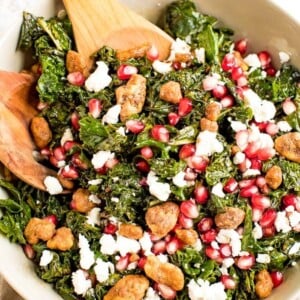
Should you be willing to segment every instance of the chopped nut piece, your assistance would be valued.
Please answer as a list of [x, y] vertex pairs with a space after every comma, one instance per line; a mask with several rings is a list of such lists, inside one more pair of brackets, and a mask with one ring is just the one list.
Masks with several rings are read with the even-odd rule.
[[72, 248], [72, 247], [74, 243], [74, 237], [71, 230], [69, 228], [65, 227], [60, 227], [62, 228], [57, 229], [54, 236], [49, 240], [47, 242], [47, 246], [49, 249], [53, 249], [62, 251], [66, 251]]
[[176, 229], [175, 234], [176, 232], [176, 235], [181, 242], [186, 245], [191, 245], [191, 246], [195, 245], [198, 239], [198, 234], [195, 230], [191, 229]]
[[278, 166], [272, 166], [267, 172], [265, 176], [266, 182], [272, 189], [276, 189], [281, 185], [282, 181], [282, 171], [280, 167]]
[[84, 77], [88, 77], [89, 73], [87, 64], [85, 60], [78, 52], [71, 50], [69, 50], [66, 57], [66, 67], [69, 73], [79, 72], [83, 74]]
[[182, 95], [181, 88], [179, 83], [174, 81], [170, 81], [163, 84], [160, 89], [160, 96], [159, 94], [160, 99], [165, 100], [163, 101], [169, 102], [174, 104], [178, 104], [180, 100], [183, 96]]
[[271, 293], [273, 288], [273, 284], [272, 279], [268, 271], [264, 269], [259, 272], [256, 277], [257, 281], [255, 285], [255, 289], [256, 293], [260, 299], [262, 299], [268, 297]]
[[30, 126], [31, 134], [32, 132], [33, 139], [36, 145], [39, 149], [42, 149], [46, 147], [52, 139], [52, 132], [46, 119], [42, 117], [38, 116], [35, 116], [37, 117], [32, 118]]
[[134, 224], [127, 224], [123, 223], [121, 224], [120, 224], [118, 232], [119, 234], [125, 237], [133, 239], [140, 239], [143, 235], [143, 231], [142, 227], [139, 226]]
[[221, 107], [219, 103], [215, 102], [210, 102], [212, 103], [207, 104], [205, 108], [205, 114], [206, 118], [212, 121], [217, 121], [217, 120], [219, 116], [221, 111]]
[[95, 207], [95, 203], [89, 200], [90, 192], [86, 189], [79, 188], [73, 193], [72, 198], [71, 204], [72, 210], [77, 211], [82, 213], [86, 213], [90, 211], [91, 209]]
[[245, 217], [245, 213], [242, 209], [235, 207], [227, 207], [223, 213], [220, 213], [215, 216], [215, 220], [216, 226], [222, 229], [235, 229], [243, 222]]
[[295, 162], [300, 163], [300, 133], [298, 132], [291, 132], [278, 137], [275, 141], [275, 148], [278, 153], [284, 157], [290, 160]]
[[201, 131], [205, 131], [205, 130], [213, 132], [217, 132], [218, 130], [218, 123], [216, 121], [212, 121], [206, 118], [201, 118], [200, 123], [200, 125]]

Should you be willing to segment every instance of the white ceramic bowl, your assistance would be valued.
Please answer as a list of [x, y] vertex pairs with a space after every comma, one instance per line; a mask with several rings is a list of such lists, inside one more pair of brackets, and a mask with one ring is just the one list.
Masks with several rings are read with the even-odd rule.
[[[298, 8], [298, 0], [244, 0], [240, 2], [233, 0], [196, 0], [199, 8], [202, 12], [216, 16], [227, 26], [235, 30], [237, 37], [247, 37], [253, 50], [267, 50], [271, 52], [275, 61], [279, 60], [278, 51], [285, 51], [291, 55], [292, 63], [300, 68], [300, 41], [299, 37], [300, 27], [300, 12]], [[59, 0], [0, 0], [0, 69], [20, 71], [24, 64], [24, 58], [22, 54], [15, 50], [22, 18], [22, 10], [26, 10], [35, 14], [47, 17], [53, 16], [61, 4]], [[25, 257], [20, 247], [12, 244], [6, 239], [0, 235], [0, 272], [6, 279], [26, 300], [57, 300], [61, 298], [52, 290], [51, 286], [38, 279], [33, 270], [32, 264]], [[275, 289], [270, 300], [300, 300], [300, 290], [298, 286], [300, 279], [300, 273], [299, 264], [288, 271], [285, 282], [279, 288]], [[154, 22], [158, 21], [160, 14], [166, 3], [173, 0], [121, 0], [127, 5], [142, 15]]]

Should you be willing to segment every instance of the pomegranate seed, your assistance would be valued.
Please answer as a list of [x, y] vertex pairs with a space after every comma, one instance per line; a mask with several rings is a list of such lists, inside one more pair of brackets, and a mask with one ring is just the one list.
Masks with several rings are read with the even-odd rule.
[[289, 98], [288, 98], [284, 100], [282, 104], [282, 108], [285, 114], [288, 115], [289, 115], [295, 111], [296, 111], [297, 108], [294, 102]]
[[68, 165], [63, 168], [62, 167], [61, 173], [62, 177], [69, 179], [77, 179], [79, 176], [79, 174], [77, 170], [77, 169], [73, 166]]
[[172, 239], [171, 237], [171, 240], [167, 242], [166, 246], [166, 250], [169, 255], [171, 255], [175, 253], [179, 248], [180, 250], [181, 244], [178, 238], [177, 237], [173, 237]]
[[253, 158], [249, 161], [251, 161], [251, 169], [260, 170], [262, 169], [262, 161], [256, 158]]
[[181, 62], [177, 61], [175, 61], [172, 63], [172, 67], [177, 71], [182, 69], [182, 65]]
[[248, 142], [249, 134], [247, 130], [241, 130], [236, 133], [235, 138], [237, 144], [241, 151], [243, 151], [247, 148]]
[[161, 296], [162, 296], [162, 298], [167, 300], [171, 300], [176, 298], [176, 291], [171, 288], [170, 287], [166, 285], [161, 283], [157, 283], [156, 288]]
[[54, 148], [53, 153], [54, 157], [59, 161], [67, 159], [66, 158], [65, 151], [63, 147], [61, 146], [57, 146], [59, 147]]
[[247, 188], [251, 186], [255, 185], [256, 181], [256, 179], [254, 178], [252, 179], [244, 179], [240, 181], [239, 180], [239, 184], [238, 182], [240, 188]]
[[42, 156], [50, 157], [48, 156], [50, 156], [52, 152], [50, 151], [49, 147], [46, 147], [42, 149], [41, 148], [40, 152]]
[[111, 222], [107, 224], [104, 228], [104, 233], [113, 235], [114, 234], [115, 234], [118, 229], [118, 227], [115, 223], [111, 223]]
[[252, 220], [253, 222], [257, 222], [261, 219], [262, 215], [262, 210], [255, 208], [253, 208], [252, 211]]
[[137, 266], [141, 269], [143, 270], [147, 260], [147, 258], [148, 257], [145, 256], [141, 257], [138, 261]]
[[185, 174], [184, 179], [187, 181], [194, 181], [197, 177], [198, 176], [196, 172], [194, 172], [194, 170], [188, 167], [187, 167], [185, 171]]
[[218, 261], [216, 262], [221, 262], [222, 260], [221, 255], [218, 249], [216, 249], [209, 245], [205, 248], [205, 252], [206, 256], [213, 260]]
[[267, 227], [263, 227], [262, 229], [264, 238], [265, 237], [273, 237], [275, 235], [276, 229], [274, 225]]
[[56, 226], [58, 224], [58, 220], [56, 215], [52, 214], [53, 215], [49, 215], [43, 218], [43, 219], [48, 221], [48, 222], [52, 223]]
[[216, 229], [210, 229], [201, 234], [201, 239], [204, 243], [208, 244], [212, 242], [216, 239], [217, 233]]
[[92, 116], [94, 118], [98, 118], [100, 116], [102, 109], [102, 104], [100, 100], [95, 98], [93, 98], [88, 101], [88, 108], [89, 112]]
[[126, 80], [130, 78], [133, 74], [137, 74], [138, 73], [138, 69], [134, 66], [123, 64], [118, 68], [117, 73], [117, 77], [121, 80]]
[[270, 65], [271, 61], [271, 57], [269, 53], [270, 52], [264, 51], [262, 51], [257, 54], [260, 61], [261, 65], [264, 70], [266, 68]]
[[181, 203], [180, 205], [180, 209], [181, 213], [182, 213], [187, 217], [193, 219], [198, 217], [199, 215], [199, 211], [197, 206], [194, 200], [190, 199], [191, 200], [186, 200]]
[[255, 182], [256, 185], [260, 188], [261, 188], [266, 184], [266, 180], [264, 176], [257, 176]]
[[115, 167], [119, 162], [120, 161], [116, 158], [111, 158], [109, 159], [105, 162], [105, 166], [107, 169], [111, 169]]
[[265, 130], [267, 134], [270, 134], [268, 135], [273, 136], [277, 134], [279, 130], [279, 128], [277, 124], [273, 123], [270, 122], [266, 127], [266, 130]]
[[243, 69], [239, 66], [232, 68], [231, 77], [234, 81], [237, 81], [241, 76], [245, 76], [244, 75]]
[[249, 143], [244, 151], [244, 152], [248, 158], [256, 158], [258, 154], [258, 152], [260, 148], [260, 144], [257, 142], [252, 142], [250, 143]]
[[87, 170], [88, 168], [88, 164], [82, 160], [84, 159], [81, 158], [81, 154], [78, 152], [72, 155], [71, 161], [73, 165], [82, 170]]
[[147, 146], [146, 146], [140, 149], [140, 151], [141, 155], [146, 159], [151, 159], [153, 156], [153, 151], [151, 147]]
[[212, 93], [215, 98], [220, 99], [221, 99], [226, 96], [226, 95], [228, 91], [226, 86], [224, 85], [218, 84], [214, 89], [213, 87]]
[[278, 287], [282, 283], [284, 279], [283, 277], [283, 273], [279, 271], [272, 271], [274, 272], [270, 272], [270, 274], [273, 284], [273, 288], [274, 288]]
[[147, 161], [143, 160], [145, 159], [139, 159], [141, 160], [137, 161], [135, 165], [138, 170], [144, 173], [148, 173], [150, 170], [150, 166]]
[[185, 98], [181, 98], [178, 105], [178, 115], [181, 117], [183, 117], [187, 115], [192, 111], [193, 107], [192, 100], [188, 98], [184, 97]]
[[293, 194], [286, 194], [286, 195], [282, 197], [281, 201], [282, 201], [284, 207], [292, 206], [296, 208], [297, 207], [297, 203], [299, 202], [297, 195]]
[[32, 259], [34, 258], [36, 254], [34, 249], [33, 248], [30, 244], [26, 244], [22, 246], [24, 254], [25, 254], [28, 259]]
[[233, 106], [234, 104], [234, 100], [233, 96], [229, 95], [224, 96], [220, 101], [220, 105], [221, 104], [223, 108], [229, 108]]
[[244, 188], [240, 190], [240, 196], [245, 198], [249, 198], [253, 195], [258, 193], [258, 187], [254, 185], [246, 188]]
[[252, 207], [258, 209], [263, 210], [270, 207], [271, 206], [271, 202], [269, 198], [264, 195], [258, 194], [253, 194], [251, 198], [251, 203]]
[[173, 112], [170, 112], [168, 115], [168, 121], [170, 125], [175, 126], [176, 126], [180, 119], [180, 117], [177, 113]]
[[208, 75], [208, 76], [205, 77], [202, 82], [203, 88], [206, 91], [210, 91], [217, 87], [218, 83], [218, 79], [216, 77]]
[[193, 192], [194, 197], [196, 202], [199, 204], [203, 205], [208, 202], [209, 193], [207, 187], [206, 187], [201, 184], [197, 184]]
[[154, 61], [158, 59], [159, 57], [159, 53], [157, 47], [154, 45], [153, 45], [147, 50], [146, 55], [147, 59], [151, 60], [149, 61]]
[[244, 38], [239, 40], [234, 43], [234, 49], [239, 52], [240, 52], [241, 55], [244, 55], [245, 54], [247, 50], [247, 46], [248, 42], [247, 39]]
[[261, 218], [259, 222], [260, 226], [264, 228], [265, 227], [269, 227], [273, 225], [275, 221], [277, 214], [276, 210], [272, 208], [267, 208], [263, 213]]
[[255, 258], [253, 254], [248, 254], [250, 255], [245, 255], [241, 256], [237, 259], [235, 263], [239, 269], [240, 268], [242, 270], [248, 270], [252, 268], [255, 262]]
[[143, 131], [145, 127], [144, 123], [143, 122], [139, 120], [134, 120], [135, 119], [131, 120], [127, 120], [125, 124], [127, 130], [135, 134], [137, 134]]
[[231, 257], [232, 253], [232, 250], [230, 245], [228, 244], [221, 244], [220, 247], [220, 252], [222, 257], [225, 258]]
[[225, 192], [230, 193], [232, 193], [238, 189], [238, 182], [233, 178], [231, 178], [227, 180], [223, 188]]
[[85, 82], [85, 78], [81, 72], [72, 72], [67, 75], [67, 79], [70, 84], [77, 86], [83, 86], [83, 85]]
[[163, 125], [154, 125], [151, 130], [151, 136], [156, 140], [163, 142], [168, 142], [169, 140], [169, 132], [167, 128]]
[[195, 171], [200, 172], [204, 172], [206, 169], [209, 163], [209, 159], [207, 157], [196, 155], [192, 155], [194, 156], [189, 157], [187, 161], [188, 166], [194, 169]]
[[277, 72], [276, 70], [272, 65], [271, 63], [265, 70], [267, 74], [268, 75], [272, 77], [273, 77], [275, 76]]
[[180, 148], [179, 153], [179, 158], [183, 160], [186, 158], [187, 158], [194, 155], [196, 150], [196, 148], [195, 144], [185, 144]]
[[221, 278], [220, 279], [226, 290], [227, 289], [235, 289], [236, 287], [236, 283], [234, 279], [229, 275], [221, 275]]
[[245, 75], [241, 75], [236, 81], [237, 86], [240, 87], [244, 87], [248, 85], [248, 80], [246, 76]]
[[71, 122], [72, 126], [75, 130], [79, 130], [80, 129], [79, 118], [79, 114], [77, 112], [73, 112], [71, 115]]
[[66, 141], [63, 145], [63, 148], [65, 152], [67, 152], [71, 150], [72, 150], [73, 147], [78, 145], [78, 143], [74, 141], [70, 140]]
[[227, 53], [222, 60], [221, 65], [221, 66], [223, 70], [228, 72], [232, 70], [232, 69], [236, 64], [236, 59], [233, 53]]
[[162, 240], [158, 241], [154, 244], [152, 248], [152, 252], [156, 255], [161, 254], [159, 253], [164, 253], [166, 250], [166, 242], [165, 240]]
[[124, 256], [121, 256], [117, 262], [115, 266], [116, 268], [116, 270], [121, 271], [125, 271], [127, 268], [129, 264], [130, 253], [129, 255], [129, 253]]
[[213, 225], [214, 222], [212, 218], [208, 217], [205, 217], [203, 218], [198, 222], [197, 227], [198, 231], [201, 232], [205, 232], [211, 229]]
[[59, 162], [55, 157], [54, 155], [50, 155], [49, 160], [51, 164], [52, 165], [57, 168], [59, 167]]
[[263, 161], [267, 160], [271, 158], [275, 155], [275, 150], [272, 148], [262, 148], [257, 151], [257, 157], [258, 159]]
[[266, 183], [265, 185], [260, 188], [261, 193], [265, 195], [268, 195], [270, 193], [270, 189]]
[[184, 214], [180, 213], [179, 218], [178, 216], [178, 221], [179, 225], [186, 229], [192, 228], [194, 224], [192, 219], [190, 218], [185, 216]]

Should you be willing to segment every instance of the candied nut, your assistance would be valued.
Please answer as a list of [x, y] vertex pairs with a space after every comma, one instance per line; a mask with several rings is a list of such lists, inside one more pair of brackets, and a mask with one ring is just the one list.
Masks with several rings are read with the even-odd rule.
[[198, 239], [198, 234], [195, 230], [191, 229], [176, 229], [175, 233], [176, 233], [177, 238], [185, 245], [191, 245], [191, 246], [195, 245]]
[[156, 237], [160, 238], [165, 236], [173, 229], [176, 224], [179, 214], [179, 205], [169, 201], [162, 204], [159, 204], [155, 206], [148, 208], [145, 217], [146, 222], [151, 231]]
[[210, 102], [212, 103], [207, 104], [205, 108], [205, 114], [206, 118], [212, 121], [216, 121], [217, 120], [219, 116], [221, 111], [221, 107], [219, 103], [215, 102]]
[[241, 52], [235, 51], [233, 51], [234, 56], [236, 60], [238, 66], [239, 66], [244, 70], [242, 71], [246, 71], [248, 70], [248, 66], [245, 62], [240, 53]]
[[149, 286], [149, 281], [145, 276], [141, 275], [126, 275], [120, 279], [107, 293], [103, 298], [103, 300], [122, 300], [120, 299], [127, 300], [142, 300], [144, 297], [147, 290]]
[[143, 44], [141, 45], [130, 49], [122, 50], [117, 50], [116, 57], [117, 55], [118, 60], [123, 61], [125, 61], [131, 58], [138, 58], [143, 57], [147, 54], [146, 53], [150, 47], [150, 45], [148, 44]]
[[49, 249], [53, 249], [62, 251], [66, 251], [72, 248], [72, 247], [74, 243], [74, 237], [71, 230], [69, 228], [65, 227], [60, 227], [62, 228], [57, 229], [53, 237], [47, 241], [47, 246]]
[[212, 121], [204, 117], [202, 119], [201, 117], [200, 123], [200, 127], [202, 131], [206, 131], [205, 130], [213, 132], [217, 132], [218, 130], [218, 123], [216, 121]]
[[141, 112], [143, 108], [146, 96], [146, 79], [144, 76], [137, 74], [133, 74], [130, 78], [125, 85], [118, 87], [115, 91], [117, 102], [117, 104], [120, 104], [121, 106], [120, 118], [122, 122], [126, 121], [128, 119], [133, 115], [137, 114]]
[[24, 233], [25, 237], [29, 244], [37, 244], [39, 240], [47, 241], [51, 239], [55, 233], [55, 224], [45, 219], [42, 219], [34, 217], [35, 218], [31, 218], [25, 228]]
[[300, 133], [298, 132], [291, 132], [283, 135], [275, 139], [275, 148], [278, 153], [289, 160], [299, 163], [300, 163]]
[[176, 291], [182, 290], [184, 286], [184, 275], [181, 269], [175, 265], [167, 262], [163, 264], [157, 257], [153, 255], [148, 255], [144, 268], [144, 270], [147, 276], [156, 282], [163, 284], [167, 286]]
[[189, 63], [192, 59], [192, 55], [189, 53], [175, 53], [175, 57], [174, 61], [176, 62], [185, 63]]
[[135, 239], [140, 239], [143, 235], [143, 231], [142, 227], [134, 224], [129, 224], [121, 223], [119, 226], [119, 228], [118, 233], [123, 236], [128, 238]]
[[160, 93], [159, 95], [160, 99], [165, 100], [163, 101], [169, 102], [174, 104], [178, 104], [180, 100], [183, 96], [182, 95], [181, 88], [179, 83], [174, 81], [170, 81], [165, 83], [160, 87]]
[[255, 291], [258, 297], [261, 299], [268, 297], [271, 293], [273, 288], [273, 284], [272, 279], [268, 271], [264, 269], [259, 272], [256, 277]]
[[89, 73], [87, 64], [84, 58], [84, 57], [77, 52], [73, 50], [69, 50], [66, 56], [66, 66], [68, 73], [80, 72], [81, 73], [85, 76], [83, 77], [88, 77]]
[[235, 207], [226, 207], [224, 212], [220, 213], [215, 216], [215, 222], [216, 226], [222, 229], [235, 229], [243, 222], [245, 217], [245, 213], [242, 209]]
[[31, 134], [32, 132], [33, 139], [36, 145], [39, 149], [45, 148], [49, 143], [52, 139], [52, 132], [47, 121], [44, 117], [37, 116], [32, 118], [30, 126]]
[[62, 186], [66, 189], [68, 190], [72, 190], [74, 187], [74, 181], [68, 179], [63, 177], [60, 173], [59, 175], [58, 173], [57, 178]]
[[278, 166], [272, 166], [267, 172], [265, 176], [266, 182], [272, 189], [276, 189], [281, 185], [282, 181], [282, 171], [280, 167]]
[[72, 208], [72, 210], [77, 211], [82, 213], [86, 213], [90, 211], [91, 209], [95, 207], [95, 203], [89, 200], [90, 193], [87, 189], [79, 188], [74, 192], [72, 196], [72, 200], [70, 204]]

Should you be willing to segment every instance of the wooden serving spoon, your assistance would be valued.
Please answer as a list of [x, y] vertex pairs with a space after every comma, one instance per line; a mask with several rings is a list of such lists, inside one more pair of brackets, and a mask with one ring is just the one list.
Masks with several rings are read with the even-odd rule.
[[141, 16], [137, 14], [121, 4], [118, 0], [62, 0], [72, 24], [75, 39], [78, 52], [88, 61], [91, 55], [103, 46], [108, 46], [116, 50], [128, 50], [146, 44], [155, 46], [159, 52], [159, 59], [163, 60], [168, 57], [171, 44], [173, 40], [171, 37], [158, 27]]

